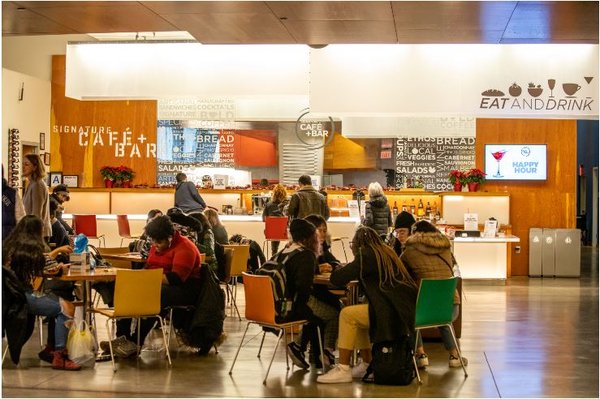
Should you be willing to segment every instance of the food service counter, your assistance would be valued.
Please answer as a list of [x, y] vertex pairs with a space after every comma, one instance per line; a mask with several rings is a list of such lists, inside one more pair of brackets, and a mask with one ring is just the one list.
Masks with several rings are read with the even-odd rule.
[[520, 242], [520, 238], [510, 235], [505, 237], [485, 238], [465, 237], [467, 238], [457, 237], [453, 239], [453, 251], [463, 279], [505, 279], [510, 277], [511, 264], [512, 244]]

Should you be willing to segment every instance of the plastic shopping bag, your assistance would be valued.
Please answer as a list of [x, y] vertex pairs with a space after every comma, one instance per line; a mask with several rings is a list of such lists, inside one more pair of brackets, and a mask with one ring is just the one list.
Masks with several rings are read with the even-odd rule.
[[84, 367], [94, 368], [97, 349], [96, 341], [95, 341], [94, 336], [85, 320], [81, 320], [78, 322], [74, 321], [69, 331], [67, 343], [67, 349], [69, 358]]

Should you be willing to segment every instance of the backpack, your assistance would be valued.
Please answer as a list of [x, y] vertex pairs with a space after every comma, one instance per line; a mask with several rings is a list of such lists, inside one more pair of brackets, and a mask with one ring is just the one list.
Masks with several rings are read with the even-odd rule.
[[286, 297], [286, 284], [287, 282], [285, 268], [285, 264], [291, 257], [300, 252], [304, 249], [298, 249], [291, 252], [284, 257], [282, 253], [272, 259], [265, 262], [255, 272], [256, 275], [265, 275], [269, 277], [273, 288], [273, 292], [275, 307], [275, 321], [279, 323], [285, 320], [292, 307], [292, 299]]
[[409, 385], [416, 376], [413, 360], [413, 350], [414, 338], [408, 335], [404, 335], [397, 340], [388, 342], [374, 343], [372, 347], [372, 361], [366, 374], [365, 379], [372, 371], [375, 384], [385, 385]]

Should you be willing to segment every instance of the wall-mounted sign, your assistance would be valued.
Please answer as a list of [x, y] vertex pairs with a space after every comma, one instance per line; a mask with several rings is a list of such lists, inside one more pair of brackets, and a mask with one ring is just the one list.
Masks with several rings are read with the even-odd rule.
[[430, 191], [442, 191], [451, 190], [451, 185], [448, 180], [448, 175], [452, 169], [467, 170], [475, 166], [475, 137], [435, 137], [431, 138], [421, 137], [401, 137], [396, 139], [396, 179], [395, 184], [398, 189], [409, 179], [423, 184], [424, 189]]
[[485, 171], [487, 180], [546, 180], [547, 176], [547, 146], [536, 144], [503, 145], [497, 144], [485, 144]]

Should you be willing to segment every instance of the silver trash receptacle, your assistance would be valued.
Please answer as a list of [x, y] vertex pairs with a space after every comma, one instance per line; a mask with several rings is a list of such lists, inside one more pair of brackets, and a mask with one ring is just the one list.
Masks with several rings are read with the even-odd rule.
[[542, 274], [542, 252], [543, 232], [543, 228], [531, 228], [529, 231], [529, 276], [534, 277], [540, 277]]
[[542, 276], [547, 277], [551, 277], [555, 275], [555, 229], [548, 228], [544, 228], [542, 238]]
[[577, 229], [555, 229], [555, 276], [560, 277], [580, 277], [581, 242], [581, 230]]

